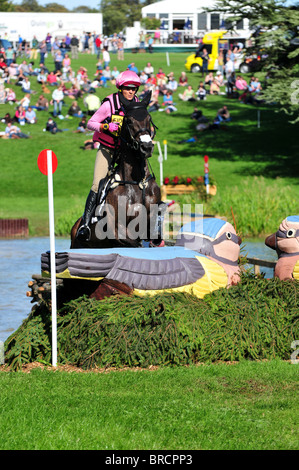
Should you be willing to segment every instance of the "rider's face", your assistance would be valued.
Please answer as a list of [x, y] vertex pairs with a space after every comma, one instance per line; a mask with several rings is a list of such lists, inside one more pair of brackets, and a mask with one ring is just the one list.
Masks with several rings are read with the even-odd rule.
[[122, 93], [124, 97], [128, 100], [132, 100], [134, 97], [136, 93], [137, 89], [137, 87], [129, 87], [123, 86], [122, 89]]

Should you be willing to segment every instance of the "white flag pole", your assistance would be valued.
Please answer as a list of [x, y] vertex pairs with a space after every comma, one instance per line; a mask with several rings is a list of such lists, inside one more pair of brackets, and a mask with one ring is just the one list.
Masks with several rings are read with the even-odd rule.
[[169, 54], [170, 53], [166, 52], [166, 59], [167, 65], [169, 68], [170, 65]]
[[161, 146], [159, 141], [155, 142], [157, 143], [159, 152], [158, 162], [160, 163], [160, 186], [164, 185], [163, 184], [163, 155], [161, 150]]
[[56, 272], [55, 249], [55, 242], [54, 219], [54, 212], [53, 189], [53, 184], [52, 161], [52, 151], [47, 149], [47, 156], [48, 190], [49, 214], [50, 243], [50, 255], [51, 277], [51, 301], [52, 323], [52, 364], [55, 368], [57, 364], [57, 310], [56, 287]]
[[164, 160], [167, 160], [167, 140], [165, 140], [163, 141], [164, 145]]

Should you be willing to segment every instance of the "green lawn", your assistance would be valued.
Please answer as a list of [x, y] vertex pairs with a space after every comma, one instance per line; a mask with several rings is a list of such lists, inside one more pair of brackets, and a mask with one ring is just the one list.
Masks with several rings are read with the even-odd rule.
[[[206, 101], [195, 103], [209, 119], [213, 120], [219, 107], [227, 103], [233, 120], [222, 131], [198, 133], [199, 142], [195, 144], [176, 144], [179, 140], [189, 138], [195, 134], [195, 123], [190, 117], [195, 104], [180, 101], [177, 92], [173, 95], [179, 111], [170, 115], [157, 112], [152, 114], [153, 119], [158, 128], [156, 139], [162, 143], [165, 138], [168, 143], [168, 157], [164, 164], [164, 175], [179, 175], [190, 176], [203, 175], [204, 169], [203, 156], [207, 154], [210, 158], [209, 163], [210, 174], [216, 179], [218, 193], [214, 199], [216, 206], [213, 213], [230, 216], [232, 204], [227, 195], [233, 197], [244, 188], [244, 177], [251, 189], [250, 199], [256, 197], [258, 185], [256, 178], [264, 177], [264, 188], [272, 187], [276, 200], [284, 200], [286, 193], [290, 199], [283, 210], [275, 211], [271, 230], [276, 228], [282, 218], [297, 211], [299, 194], [298, 179], [298, 144], [294, 137], [299, 125], [289, 125], [286, 115], [275, 112], [275, 107], [259, 106], [261, 117], [261, 128], [257, 127], [257, 110], [255, 106], [242, 104], [235, 100], [227, 100], [225, 96], [209, 96]], [[42, 131], [49, 116], [48, 112], [38, 112], [38, 124], [25, 126], [21, 129], [30, 133], [31, 138], [26, 140], [1, 140], [1, 154], [0, 217], [29, 217], [30, 235], [44, 235], [48, 233], [48, 205], [47, 178], [38, 171], [37, 158], [40, 151], [45, 148], [53, 149], [58, 158], [58, 168], [54, 176], [55, 216], [56, 220], [68, 213], [81, 215], [92, 180], [95, 151], [84, 151], [80, 149], [85, 139], [93, 137], [71, 133], [78, 125], [78, 117], [70, 120], [57, 121], [60, 128], [69, 130], [56, 135], [51, 135]], [[144, 67], [148, 60], [152, 61], [156, 72], [160, 66], [167, 73], [173, 70], [177, 79], [184, 66], [185, 54], [170, 53], [170, 66], [167, 66], [165, 53], [152, 54], [125, 54], [125, 62], [119, 62], [115, 55], [111, 54], [111, 68], [116, 64], [121, 71], [133, 60], [139, 69]], [[82, 55], [71, 63], [76, 71], [81, 64], [86, 66], [91, 78], [96, 69], [96, 56]], [[158, 151], [156, 147], [151, 164], [159, 182]], [[188, 79], [196, 90], [201, 79], [201, 75], [188, 73]], [[32, 88], [38, 92], [32, 98], [33, 104], [41, 90], [34, 77], [30, 77]], [[113, 87], [97, 90], [97, 94], [102, 98], [116, 89]], [[236, 219], [244, 210], [249, 219], [253, 215], [250, 209], [236, 207]], [[1, 105], [1, 115], [14, 112], [14, 107], [7, 105]], [[19, 87], [12, 85], [20, 99], [23, 95]], [[67, 107], [63, 108], [63, 115], [67, 113], [71, 100], [66, 98]], [[52, 58], [47, 58], [46, 63], [51, 70], [53, 66]], [[225, 207], [217, 205], [226, 198]], [[5, 125], [0, 123], [0, 130], [4, 131]], [[266, 216], [261, 213], [256, 216], [261, 219]], [[83, 108], [83, 100], [79, 99], [79, 105]], [[248, 235], [255, 235], [259, 228]], [[203, 202], [192, 198], [193, 202]], [[177, 198], [178, 202], [185, 200]]]
[[296, 389], [298, 382], [298, 366], [280, 361], [258, 363], [246, 362], [230, 365], [223, 364], [173, 368], [163, 368], [156, 370], [131, 370], [99, 374], [95, 373], [58, 372], [34, 370], [29, 374], [0, 372], [1, 419], [0, 424], [1, 437], [0, 450], [51, 450], [56, 449], [75, 450], [159, 450], [208, 450], [295, 450], [298, 446], [298, 413]]

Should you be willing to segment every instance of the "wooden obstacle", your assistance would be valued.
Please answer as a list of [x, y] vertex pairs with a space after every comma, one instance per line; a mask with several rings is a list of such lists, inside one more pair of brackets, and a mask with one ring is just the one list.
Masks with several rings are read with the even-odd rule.
[[28, 219], [0, 219], [0, 238], [25, 238], [29, 236], [29, 234]]

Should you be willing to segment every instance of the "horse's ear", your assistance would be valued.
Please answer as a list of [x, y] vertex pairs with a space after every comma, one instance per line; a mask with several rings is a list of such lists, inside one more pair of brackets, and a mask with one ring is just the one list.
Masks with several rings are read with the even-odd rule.
[[147, 92], [146, 93], [142, 101], [140, 102], [146, 107], [148, 106], [151, 99], [152, 92], [151, 90]]

